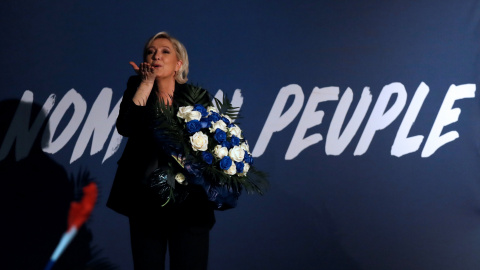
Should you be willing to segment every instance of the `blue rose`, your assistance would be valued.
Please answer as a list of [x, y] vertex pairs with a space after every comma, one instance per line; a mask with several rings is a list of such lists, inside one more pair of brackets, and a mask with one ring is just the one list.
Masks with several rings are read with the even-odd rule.
[[247, 151], [245, 151], [244, 160], [244, 161], [250, 165], [253, 165], [253, 158], [250, 154], [249, 155]]
[[230, 149], [232, 148], [232, 144], [226, 140], [222, 142], [221, 145], [223, 147], [227, 147], [225, 148]]
[[199, 131], [202, 127], [200, 121], [196, 120], [192, 120], [188, 122], [187, 121], [186, 125], [188, 132], [192, 134]]
[[211, 113], [208, 118], [210, 123], [211, 122], [213, 122], [211, 121], [215, 122], [219, 121], [221, 118], [219, 114], [215, 112], [211, 112]]
[[203, 118], [200, 120], [201, 128], [203, 129], [211, 127], [211, 122], [207, 120], [209, 119], [207, 118]]
[[244, 163], [242, 162], [235, 162], [237, 172], [239, 173], [243, 173], [244, 167]]
[[212, 164], [214, 156], [213, 158], [213, 156], [210, 152], [204, 151], [202, 153], [203, 160], [208, 164]]
[[227, 126], [231, 123], [230, 122], [228, 119], [229, 118], [227, 118], [223, 116], [222, 115], [221, 120], [223, 120], [223, 123], [224, 121]]
[[219, 163], [220, 168], [224, 170], [228, 170], [231, 166], [232, 165], [232, 161], [230, 157], [228, 156], [226, 156], [222, 158]]
[[194, 110], [197, 111], [199, 111], [203, 117], [207, 116], [208, 114], [207, 110], [206, 109], [203, 105], [199, 104], [197, 104], [194, 106]]
[[226, 141], [227, 135], [225, 131], [224, 133], [224, 131], [217, 128], [215, 132], [215, 133], [214, 137], [217, 142], [222, 143], [225, 141]]
[[238, 137], [234, 136], [232, 136], [230, 140], [231, 144], [234, 146], [238, 146], [240, 143], [240, 139]]

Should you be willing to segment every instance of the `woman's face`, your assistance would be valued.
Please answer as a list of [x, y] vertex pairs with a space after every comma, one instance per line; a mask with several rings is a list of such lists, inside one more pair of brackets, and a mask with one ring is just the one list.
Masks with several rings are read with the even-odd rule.
[[176, 53], [172, 44], [168, 39], [163, 38], [159, 38], [154, 40], [151, 44], [146, 50], [146, 57], [145, 62], [149, 63], [153, 67], [155, 71], [156, 77], [161, 79], [170, 77], [174, 78], [175, 72], [179, 70], [182, 64], [182, 62], [177, 58]]

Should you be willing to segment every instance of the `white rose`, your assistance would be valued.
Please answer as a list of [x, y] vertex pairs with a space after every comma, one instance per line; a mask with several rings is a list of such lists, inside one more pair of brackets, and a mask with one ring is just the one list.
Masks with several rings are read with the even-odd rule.
[[207, 150], [208, 144], [208, 136], [203, 133], [204, 132], [198, 131], [200, 132], [197, 132], [191, 136], [190, 137], [190, 141], [192, 145], [192, 147], [194, 151], [203, 151]]
[[249, 171], [250, 167], [251, 166], [247, 163], [244, 163], [244, 167], [243, 172], [245, 174]]
[[234, 162], [232, 162], [232, 164], [228, 170], [224, 170], [226, 174], [227, 173], [229, 175], [235, 175], [236, 173], [236, 167]]
[[216, 107], [212, 106], [208, 106], [207, 108], [207, 112], [214, 112], [218, 113], [218, 111]]
[[240, 144], [240, 146], [241, 148], [249, 153], [250, 153], [249, 148], [249, 146], [247, 142], [244, 142]]
[[233, 148], [229, 150], [229, 157], [233, 160], [237, 162], [242, 162], [244, 158], [245, 153], [243, 149], [242, 148], [238, 146], [234, 146]]
[[191, 112], [192, 111], [194, 107], [192, 106], [181, 106], [183, 107], [179, 107], [179, 112], [178, 110], [177, 117], [178, 117], [182, 119], [185, 119], [187, 113]]
[[202, 116], [200, 112], [198, 111], [191, 111], [185, 114], [185, 121], [188, 122], [194, 120], [200, 120]]
[[214, 149], [214, 154], [217, 158], [221, 159], [226, 156], [228, 155], [228, 151], [227, 147], [223, 147], [220, 145], [216, 145]]
[[242, 173], [238, 173], [239, 176], [246, 176], [246, 175], [250, 168], [250, 165], [248, 163], [244, 163], [243, 173], [242, 171]]
[[241, 139], [242, 139], [242, 132], [240, 128], [236, 125], [233, 125], [233, 126], [229, 128], [228, 133], [229, 131], [229, 136], [233, 136], [232, 135], [237, 137]]
[[209, 130], [210, 130], [211, 133], [214, 133], [215, 132], [217, 128], [226, 132], [227, 132], [227, 125], [221, 120], [218, 121], [214, 123], [213, 122], [212, 120], [212, 125]]
[[185, 182], [185, 176], [181, 173], [179, 173], [175, 175], [175, 179], [178, 183], [183, 184], [184, 180]]

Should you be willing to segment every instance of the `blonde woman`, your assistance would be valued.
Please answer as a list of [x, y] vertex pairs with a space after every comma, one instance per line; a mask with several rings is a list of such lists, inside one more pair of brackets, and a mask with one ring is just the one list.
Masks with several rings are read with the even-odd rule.
[[[168, 204], [162, 207], [151, 193], [142, 184], [142, 180], [149, 176], [154, 170], [172, 160], [171, 156], [159, 150], [155, 145], [151, 129], [154, 107], [157, 100], [166, 104], [172, 104], [177, 96], [185, 90], [189, 65], [187, 52], [184, 46], [176, 39], [165, 32], [159, 32], [146, 43], [143, 54], [143, 63], [137, 64], [130, 62], [137, 75], [129, 78], [121, 105], [116, 125], [118, 132], [129, 140], [118, 163], [118, 168], [107, 204], [113, 210], [128, 217], [130, 224], [131, 245], [135, 270], [152, 269], [165, 269], [165, 255], [168, 246], [171, 269], [206, 269], [208, 260], [209, 232], [215, 222], [213, 208], [202, 188], [194, 185], [180, 187], [188, 191], [188, 197], [180, 204]], [[205, 95], [206, 100], [210, 97]]]

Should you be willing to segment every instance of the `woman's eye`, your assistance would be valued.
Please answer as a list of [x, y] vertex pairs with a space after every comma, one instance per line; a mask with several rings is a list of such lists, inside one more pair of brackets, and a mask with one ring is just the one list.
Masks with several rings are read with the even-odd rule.
[[168, 54], [171, 52], [168, 50], [163, 50], [163, 53]]
[[155, 52], [152, 50], [147, 50], [147, 55], [153, 54]]

